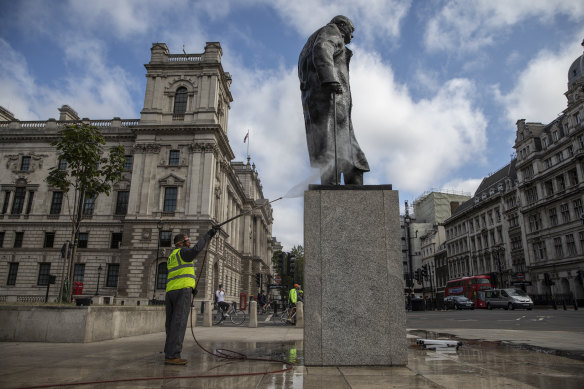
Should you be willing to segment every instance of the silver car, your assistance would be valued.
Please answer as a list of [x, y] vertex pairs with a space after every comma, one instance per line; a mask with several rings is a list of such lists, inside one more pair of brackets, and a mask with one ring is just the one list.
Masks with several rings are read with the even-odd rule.
[[531, 299], [523, 290], [511, 288], [504, 289], [497, 289], [485, 290], [485, 300], [487, 309], [499, 308], [508, 309], [524, 308], [530, 310], [533, 308], [533, 302]]

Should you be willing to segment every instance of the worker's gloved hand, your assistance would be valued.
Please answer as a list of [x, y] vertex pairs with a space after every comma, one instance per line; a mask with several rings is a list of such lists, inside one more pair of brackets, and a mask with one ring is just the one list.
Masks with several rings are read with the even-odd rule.
[[213, 237], [217, 232], [218, 230], [219, 232], [220, 228], [219, 226], [215, 226], [213, 227], [208, 231], [208, 235], [211, 237]]
[[198, 291], [195, 287], [194, 289], [192, 289], [193, 298], [194, 297], [197, 295]]

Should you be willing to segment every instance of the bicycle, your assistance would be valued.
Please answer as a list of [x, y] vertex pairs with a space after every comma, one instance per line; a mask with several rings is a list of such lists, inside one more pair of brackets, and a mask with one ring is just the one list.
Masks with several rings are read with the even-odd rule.
[[233, 324], [237, 325], [241, 325], [247, 319], [247, 314], [242, 310], [236, 308], [236, 304], [234, 301], [230, 306], [230, 308], [225, 313], [215, 302], [214, 306], [213, 321], [212, 325], [218, 325], [228, 318], [230, 319]]
[[288, 324], [295, 325], [296, 323], [296, 310], [294, 310], [294, 313], [289, 317], [290, 309], [295, 308], [297, 307], [293, 307], [291, 308], [288, 304], [285, 309], [279, 316], [279, 320], [282, 325], [286, 325]]

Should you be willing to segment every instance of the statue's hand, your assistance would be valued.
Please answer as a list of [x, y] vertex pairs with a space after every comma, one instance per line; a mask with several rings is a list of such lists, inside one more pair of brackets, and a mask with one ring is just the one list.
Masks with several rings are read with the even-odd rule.
[[330, 83], [325, 83], [323, 86], [331, 93], [342, 94], [343, 92], [343, 90], [341, 84], [337, 82], [328, 82]]

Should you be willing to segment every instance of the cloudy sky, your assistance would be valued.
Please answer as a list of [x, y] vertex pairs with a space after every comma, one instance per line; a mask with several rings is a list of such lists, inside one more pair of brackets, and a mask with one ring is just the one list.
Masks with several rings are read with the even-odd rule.
[[[406, 1], [402, 0], [223, 0], [219, 1], [157, 0], [0, 0], [0, 104], [21, 120], [44, 120], [58, 117], [58, 107], [68, 103], [82, 116], [94, 119], [139, 118], [144, 99], [145, 69], [153, 42], [166, 42], [172, 53], [203, 53], [207, 41], [219, 41], [223, 48], [223, 67], [232, 74], [232, 102], [228, 134], [237, 161], [246, 160], [245, 133], [250, 132], [250, 153], [260, 175], [266, 199], [296, 192], [292, 189], [315, 175], [308, 163], [296, 66], [298, 55], [308, 36], [339, 13], [351, 17], [356, 27], [350, 73], [353, 98], [353, 123], [358, 140], [368, 159], [372, 172], [365, 174], [365, 184], [392, 184], [400, 193], [401, 205], [434, 188], [473, 193], [483, 177], [509, 163], [517, 119], [546, 123], [554, 119], [566, 106], [565, 93], [569, 65], [583, 52], [580, 44], [584, 37], [584, 2], [569, 0]], [[273, 234], [288, 249], [303, 242], [302, 197], [275, 201]]]

